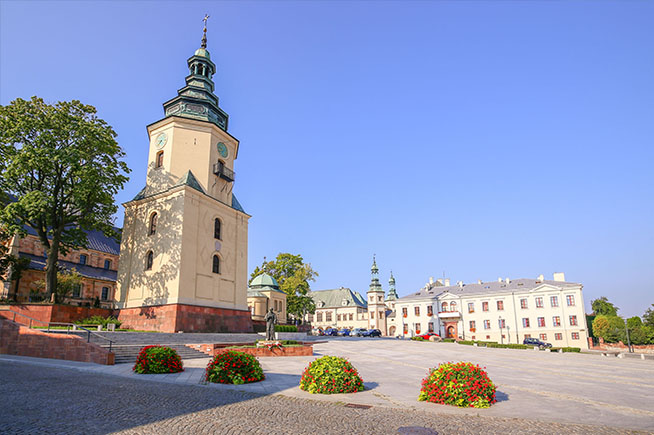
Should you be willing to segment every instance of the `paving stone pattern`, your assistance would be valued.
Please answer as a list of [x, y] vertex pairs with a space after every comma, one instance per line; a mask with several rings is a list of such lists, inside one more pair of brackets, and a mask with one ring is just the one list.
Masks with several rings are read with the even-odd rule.
[[36, 365], [6, 361], [0, 361], [0, 376], [2, 380], [3, 404], [0, 408], [0, 433], [31, 433], [102, 434], [110, 432], [144, 434], [176, 433], [267, 434], [369, 434], [403, 433], [408, 434], [467, 434], [490, 433], [515, 434], [550, 434], [554, 433], [603, 434], [634, 433], [625, 430], [596, 426], [538, 422], [520, 419], [427, 413], [423, 411], [373, 407], [369, 409], [348, 408], [337, 402], [325, 402], [273, 395], [264, 396], [240, 391], [214, 388], [210, 386], [159, 383], [83, 371], [50, 367], [46, 370]]

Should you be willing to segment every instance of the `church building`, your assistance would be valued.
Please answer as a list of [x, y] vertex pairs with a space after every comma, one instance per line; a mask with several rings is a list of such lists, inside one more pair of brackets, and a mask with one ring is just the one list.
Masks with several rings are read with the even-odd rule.
[[234, 162], [238, 155], [239, 141], [228, 132], [228, 115], [219, 105], [219, 99], [214, 93], [214, 76], [217, 70], [208, 50], [205, 25], [201, 46], [187, 61], [189, 71], [185, 86], [178, 91], [176, 96], [163, 104], [164, 117], [148, 126], [149, 148], [146, 185], [134, 199], [124, 204], [125, 216], [121, 242], [116, 301], [124, 327], [165, 332], [251, 332], [252, 326], [247, 301], [247, 253], [249, 216], [241, 206], [233, 193], [235, 179]]

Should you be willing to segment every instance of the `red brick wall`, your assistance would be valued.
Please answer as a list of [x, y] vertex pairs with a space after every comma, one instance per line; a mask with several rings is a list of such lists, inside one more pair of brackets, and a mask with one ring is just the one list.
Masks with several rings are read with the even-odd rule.
[[219, 344], [187, 344], [186, 346], [197, 350], [209, 355], [213, 356], [230, 350], [234, 350], [256, 356], [264, 357], [279, 356], [313, 356], [313, 345], [309, 344], [305, 344], [304, 346], [291, 346], [280, 348], [267, 349], [267, 347], [255, 348], [229, 348], [223, 343]]
[[0, 354], [5, 354], [88, 362], [106, 365], [113, 365], [115, 356], [111, 353], [97, 345], [92, 343], [88, 343], [76, 335], [50, 334], [34, 330], [5, 319], [0, 319]]
[[[592, 350], [626, 351], [628, 351], [627, 345], [622, 342], [614, 343], [605, 343], [600, 337], [598, 345], [593, 345], [592, 339], [589, 337], [589, 348]], [[635, 353], [654, 353], [654, 345], [631, 345]]]
[[[15, 305], [3, 306], [3, 308], [8, 308], [13, 311], [40, 320], [41, 324], [35, 322], [34, 326], [44, 326], [49, 322], [53, 322], [72, 323], [78, 320], [97, 315], [104, 317], [115, 315], [115, 310], [99, 308], [78, 307], [65, 305], [20, 304], [22, 305]], [[28, 324], [30, 319], [20, 316], [16, 316], [16, 322], [23, 324]], [[4, 312], [0, 312], [0, 314], [7, 318], [13, 317], [10, 313]]]
[[119, 319], [122, 323], [121, 327], [140, 330], [167, 332], [253, 332], [250, 312], [246, 310], [237, 310], [209, 307], [204, 307], [181, 304], [171, 304], [166, 305], [120, 309]]

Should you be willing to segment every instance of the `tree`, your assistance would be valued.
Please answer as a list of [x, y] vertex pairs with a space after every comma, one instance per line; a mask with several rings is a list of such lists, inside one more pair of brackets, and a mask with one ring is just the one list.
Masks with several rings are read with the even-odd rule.
[[26, 235], [25, 226], [31, 227], [37, 234], [47, 254], [45, 290], [51, 296], [57, 288], [57, 263], [59, 255], [87, 244], [85, 230], [98, 230], [109, 236], [117, 237], [111, 222], [112, 215], [118, 210], [113, 197], [128, 179], [129, 168], [120, 159], [125, 155], [115, 140], [116, 133], [106, 122], [96, 116], [96, 109], [76, 100], [48, 105], [41, 98], [33, 97], [29, 101], [18, 99], [5, 106], [0, 106], [0, 191], [13, 195], [17, 201], [10, 202], [0, 213], [0, 224], [13, 234]]
[[606, 297], [603, 296], [599, 298], [591, 301], [591, 305], [594, 314], [598, 315], [613, 316], [617, 316], [617, 312], [619, 309], [615, 307], [613, 303], [610, 303]]
[[309, 281], [314, 281], [319, 274], [312, 269], [310, 264], [305, 264], [301, 255], [295, 255], [288, 253], [279, 253], [274, 261], [264, 261], [262, 265], [255, 268], [250, 277], [250, 283], [256, 276], [266, 273], [274, 277], [277, 281], [281, 290], [285, 292], [287, 296], [287, 312], [299, 318], [303, 318], [306, 313], [315, 313], [315, 305], [312, 298], [308, 294], [310, 290], [310, 286]]
[[[57, 286], [54, 295], [54, 302], [59, 303], [63, 302], [66, 297], [70, 296], [75, 288], [80, 288], [82, 283], [82, 276], [74, 269], [70, 270], [57, 270]], [[46, 287], [46, 280], [40, 280], [35, 282], [36, 287], [42, 289]]]
[[623, 319], [617, 316], [597, 315], [592, 325], [593, 330], [595, 337], [601, 337], [606, 343], [615, 343], [619, 341], [626, 342], [625, 324]]
[[644, 324], [650, 327], [654, 328], [654, 312], [653, 307], [654, 309], [654, 304], [652, 304], [652, 306], [646, 310], [646, 311], [643, 315], [642, 319]]

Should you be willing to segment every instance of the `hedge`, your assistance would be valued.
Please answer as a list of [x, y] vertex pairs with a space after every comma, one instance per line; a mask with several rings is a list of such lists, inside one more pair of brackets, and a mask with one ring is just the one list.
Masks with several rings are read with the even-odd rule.
[[579, 353], [581, 350], [581, 348], [575, 347], [563, 347], [561, 348], [551, 348], [551, 351], [554, 352], [558, 352], [559, 350], [565, 353], [566, 352], [570, 352]]
[[293, 325], [275, 325], [275, 332], [298, 332], [297, 326]]

